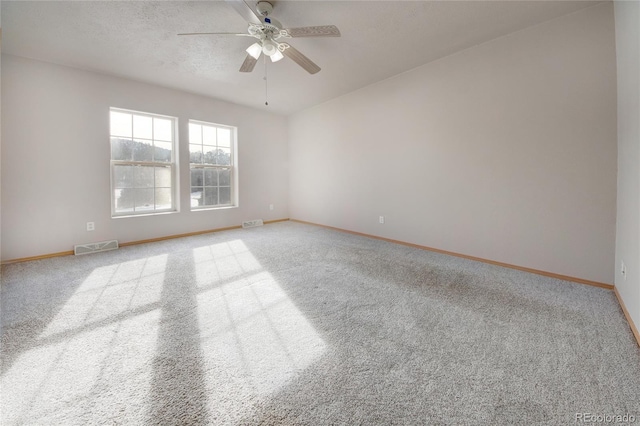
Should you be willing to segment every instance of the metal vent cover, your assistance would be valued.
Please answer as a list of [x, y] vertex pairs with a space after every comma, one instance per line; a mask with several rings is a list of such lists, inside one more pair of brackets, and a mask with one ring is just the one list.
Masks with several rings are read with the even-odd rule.
[[120, 248], [116, 239], [107, 241], [77, 245], [74, 246], [74, 254], [79, 255], [100, 252], [112, 250]]
[[257, 219], [255, 220], [243, 221], [242, 223], [242, 227], [245, 228], [247, 228], [261, 226], [263, 225], [263, 220], [261, 219]]

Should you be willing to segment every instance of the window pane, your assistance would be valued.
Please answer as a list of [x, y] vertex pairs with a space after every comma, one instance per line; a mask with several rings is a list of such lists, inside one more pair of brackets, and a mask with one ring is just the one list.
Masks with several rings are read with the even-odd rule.
[[191, 207], [198, 207], [202, 205], [203, 197], [203, 188], [201, 187], [192, 187], [191, 190]]
[[112, 110], [110, 113], [110, 135], [115, 136], [132, 137], [132, 115], [128, 113], [117, 112]]
[[172, 156], [172, 142], [155, 142], [154, 155], [154, 161], [159, 162], [171, 162]]
[[205, 150], [203, 161], [204, 164], [216, 164], [216, 160], [217, 150], [215, 147], [204, 146], [204, 152]]
[[216, 153], [216, 163], [214, 164], [223, 165], [231, 165], [231, 156], [230, 149], [226, 148], [219, 148]]
[[149, 161], [147, 162], [153, 161], [153, 148], [151, 140], [134, 140], [133, 143], [133, 160], [136, 161]]
[[170, 209], [172, 206], [172, 196], [170, 188], [155, 188], [155, 209]]
[[202, 126], [202, 143], [205, 145], [216, 145], [216, 128], [209, 126]]
[[128, 139], [122, 139], [117, 137], [115, 138], [111, 138], [111, 158], [114, 160], [132, 160], [132, 149], [133, 141]]
[[133, 115], [133, 134], [134, 138], [152, 139], [152, 117]]
[[190, 163], [205, 166], [201, 168], [193, 168], [191, 172], [192, 207], [231, 205], [233, 161], [233, 135], [234, 129], [213, 124], [199, 124], [189, 122]]
[[114, 184], [114, 188], [130, 188], [134, 186], [134, 167], [126, 165], [114, 165], [113, 174]]
[[[123, 214], [150, 213], [175, 209], [174, 198], [177, 192], [175, 186], [177, 173], [174, 152], [176, 148], [175, 143], [176, 119], [144, 113], [124, 112], [110, 109], [110, 142], [112, 166], [112, 199], [114, 215]], [[204, 181], [203, 174], [200, 180]]]
[[219, 190], [219, 204], [224, 205], [230, 204], [231, 202], [230, 191], [230, 187], [220, 187]]
[[204, 183], [203, 178], [203, 170], [201, 169], [191, 169], [191, 185], [192, 187], [199, 186], [203, 186]]
[[168, 119], [153, 118], [153, 126], [154, 130], [153, 137], [154, 140], [169, 141], [173, 141], [172, 132], [172, 121]]
[[171, 167], [155, 167], [155, 184], [156, 188], [171, 188]]
[[218, 171], [215, 169], [204, 169], [204, 185], [209, 186], [217, 186], [218, 184]]
[[205, 197], [204, 200], [204, 205], [212, 206], [218, 204], [218, 188], [216, 187], [205, 187], [204, 190]]
[[230, 186], [230, 170], [220, 170], [219, 175], [219, 185], [222, 186]]
[[202, 145], [197, 145], [191, 144], [189, 145], [190, 153], [190, 162], [193, 163], [198, 164], [202, 164], [203, 160]]
[[135, 192], [135, 211], [148, 211], [154, 209], [154, 188], [148, 188], [140, 189], [142, 188], [137, 188], [132, 190]]
[[[154, 188], [154, 167], [148, 166], [136, 166], [135, 169], [135, 188]], [[135, 206], [138, 206], [137, 202]]]
[[230, 147], [231, 145], [231, 131], [230, 129], [222, 128], [218, 128], [217, 131], [217, 145], [221, 147]]
[[201, 130], [202, 126], [197, 124], [189, 123], [189, 143], [196, 144], [202, 144], [202, 139]]
[[134, 189], [128, 188], [114, 190], [115, 210], [118, 214], [119, 213], [133, 212], [134, 206]]

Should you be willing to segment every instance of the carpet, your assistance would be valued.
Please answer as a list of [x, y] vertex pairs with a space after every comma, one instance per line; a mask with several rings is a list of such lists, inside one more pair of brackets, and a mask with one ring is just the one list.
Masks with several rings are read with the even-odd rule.
[[304, 224], [283, 221], [257, 228], [231, 230], [122, 248], [104, 253], [53, 258], [2, 266], [1, 287], [1, 424], [210, 424], [214, 425], [435, 424], [570, 424], [591, 416], [632, 416], [640, 423], [640, 351], [611, 290], [573, 283]]

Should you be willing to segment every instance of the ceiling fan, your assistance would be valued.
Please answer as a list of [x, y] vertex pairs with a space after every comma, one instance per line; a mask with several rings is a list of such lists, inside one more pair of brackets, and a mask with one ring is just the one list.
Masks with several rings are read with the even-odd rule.
[[279, 21], [269, 16], [273, 10], [272, 2], [265, 1], [258, 1], [256, 5], [257, 15], [244, 0], [224, 0], [231, 6], [249, 23], [247, 33], [181, 33], [177, 35], [227, 35], [251, 37], [258, 40], [246, 49], [247, 55], [239, 71], [244, 72], [252, 72], [258, 59], [262, 53], [270, 58], [272, 62], [277, 62], [286, 56], [311, 74], [317, 73], [321, 68], [307, 57], [284, 40], [300, 37], [340, 37], [340, 32], [337, 27], [333, 25], [304, 27], [283, 29]]

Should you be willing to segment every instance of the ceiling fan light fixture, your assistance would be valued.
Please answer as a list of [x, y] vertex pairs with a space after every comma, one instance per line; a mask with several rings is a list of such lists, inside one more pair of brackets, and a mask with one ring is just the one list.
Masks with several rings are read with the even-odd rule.
[[276, 43], [271, 40], [268, 39], [263, 41], [262, 48], [262, 52], [266, 55], [271, 57], [273, 55], [277, 52], [279, 52]]
[[277, 51], [272, 55], [271, 54], [270, 58], [272, 62], [276, 62], [284, 58], [284, 56], [279, 50], [275, 50]]
[[[247, 33], [210, 32], [182, 33], [177, 35], [229, 35], [255, 38], [258, 40], [246, 49], [247, 55], [238, 71], [245, 73], [252, 72], [261, 54], [269, 56], [272, 62], [278, 62], [286, 56], [310, 74], [314, 74], [320, 71], [320, 67], [288, 43], [277, 41], [283, 38], [286, 39], [300, 37], [340, 37], [340, 32], [335, 25], [325, 25], [283, 29], [281, 23], [271, 16], [274, 1], [257, 0], [256, 9], [251, 8], [246, 0], [225, 0], [227, 4], [234, 8], [248, 24]], [[265, 78], [266, 76], [266, 61], [265, 63]]]
[[263, 50], [263, 48], [260, 44], [256, 42], [250, 46], [246, 50], [247, 53], [255, 59], [258, 59], [260, 55]]

